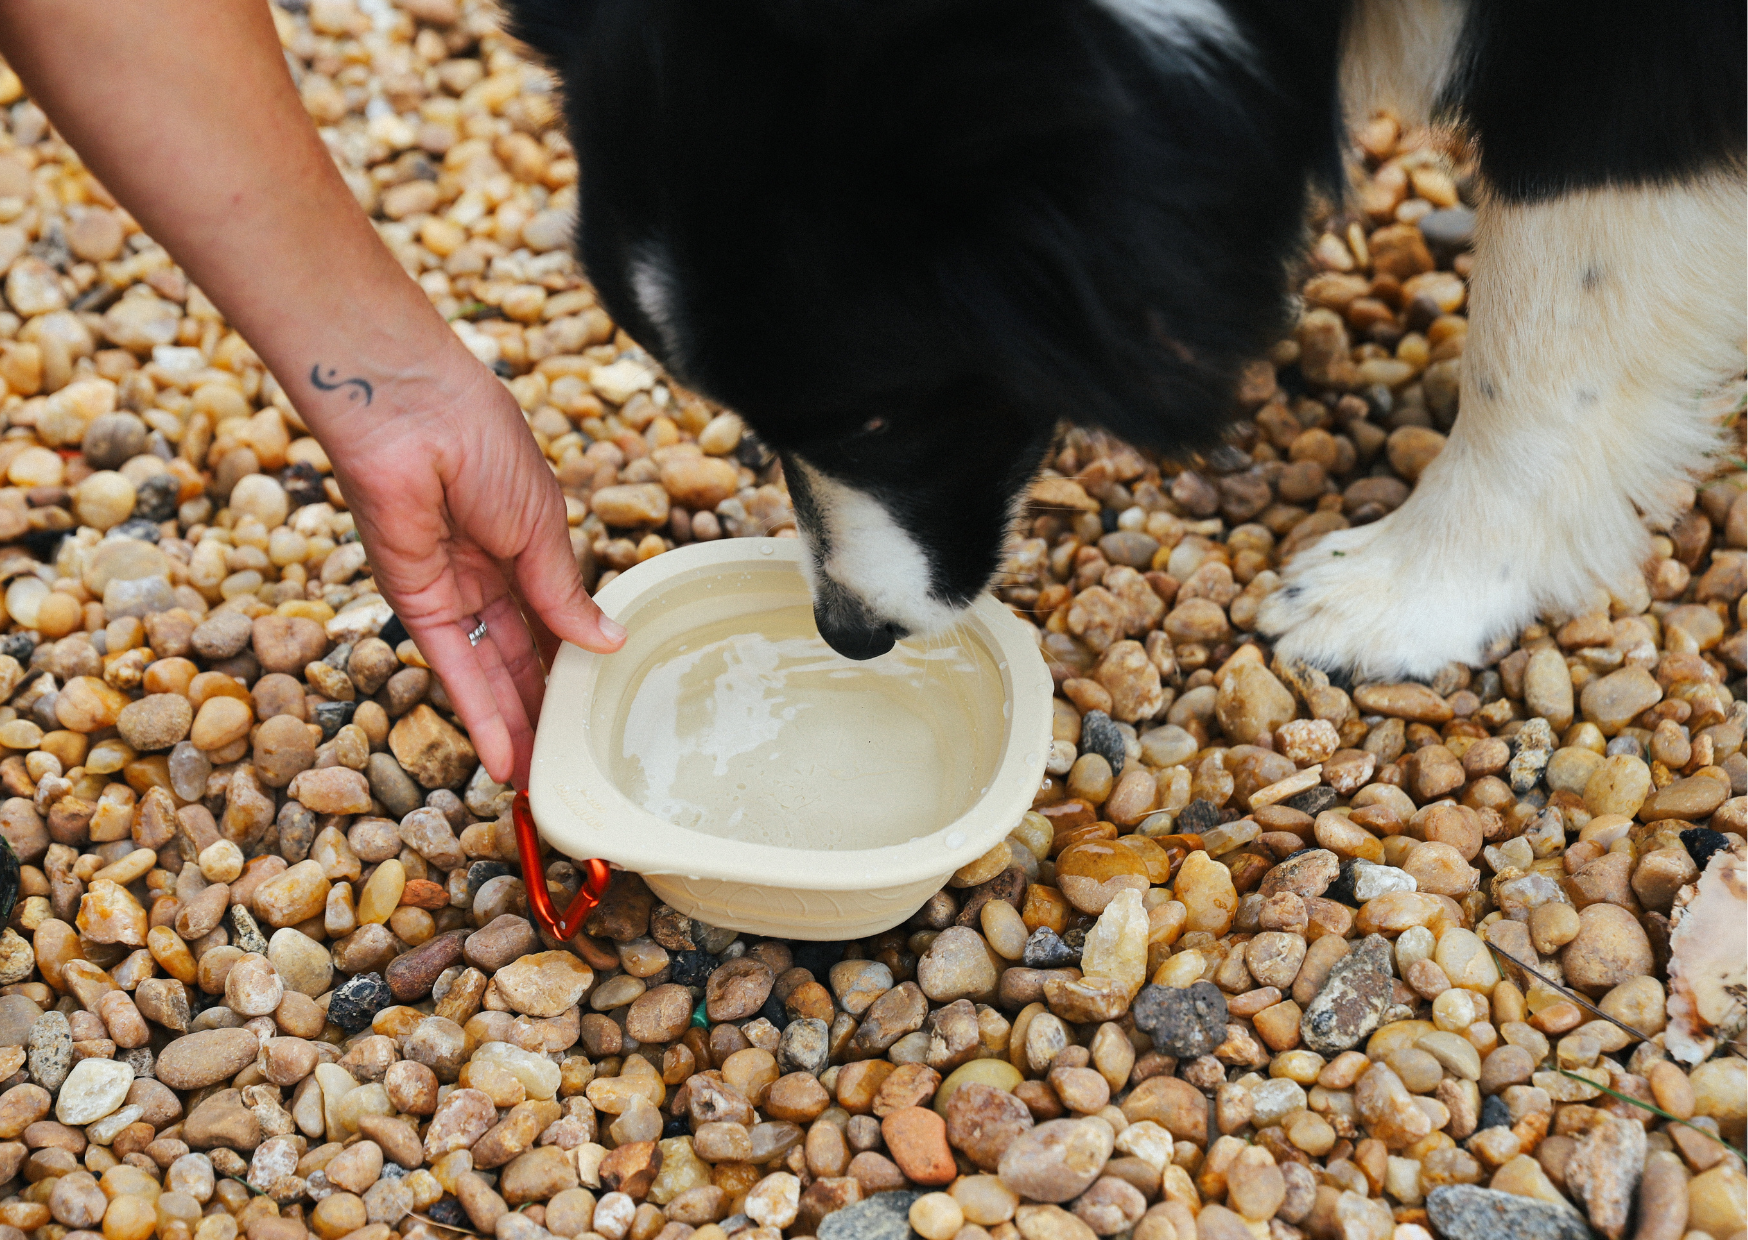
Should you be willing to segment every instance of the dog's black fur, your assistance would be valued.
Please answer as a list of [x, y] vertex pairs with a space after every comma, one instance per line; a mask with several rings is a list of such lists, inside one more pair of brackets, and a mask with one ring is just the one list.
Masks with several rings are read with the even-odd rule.
[[[996, 570], [1010, 515], [1060, 419], [1096, 424], [1163, 451], [1208, 444], [1220, 433], [1239, 366], [1277, 338], [1287, 323], [1286, 271], [1300, 250], [1309, 188], [1339, 192], [1341, 135], [1337, 75], [1347, 5], [1338, 0], [1219, 0], [1176, 7], [1218, 15], [1243, 39], [1151, 40], [1094, 0], [510, 0], [514, 31], [546, 55], [561, 76], [581, 166], [579, 255], [610, 313], [684, 382], [735, 409], [783, 456], [800, 520], [822, 567], [830, 556], [825, 523], [795, 462], [877, 498], [928, 559], [930, 596], [955, 608], [980, 593]], [[1473, 0], [1444, 107], [1479, 137], [1484, 172], [1501, 195], [1527, 200], [1594, 185], [1666, 180], [1739, 156], [1743, 145], [1743, 8], [1739, 2], [1660, 5]], [[815, 594], [822, 632], [847, 655], [879, 654], [905, 629], [820, 571]], [[641, 260], [665, 295], [655, 316], [634, 275]]]

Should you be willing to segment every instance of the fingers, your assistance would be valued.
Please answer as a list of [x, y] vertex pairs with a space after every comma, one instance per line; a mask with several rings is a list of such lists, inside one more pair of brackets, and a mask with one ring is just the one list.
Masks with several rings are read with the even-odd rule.
[[531, 612], [557, 637], [601, 654], [616, 651], [624, 642], [625, 628], [604, 614], [586, 593], [569, 541], [567, 528], [562, 521], [540, 521], [515, 564], [515, 571], [519, 589]]
[[470, 645], [461, 624], [449, 621], [405, 621], [417, 646], [440, 678], [482, 761], [493, 780], [509, 784], [517, 774], [517, 753], [531, 754], [532, 729], [515, 686], [494, 643], [483, 638], [478, 648]]
[[[490, 644], [521, 704], [525, 718], [532, 722], [538, 720], [544, 688], [544, 672], [538, 652], [521, 610], [512, 596], [504, 595], [495, 600], [482, 611], [479, 618], [487, 623], [487, 634], [476, 651], [485, 659], [484, 648]], [[517, 766], [522, 765], [522, 755], [518, 749]]]
[[488, 631], [474, 650], [507, 731], [511, 753], [508, 777], [493, 774], [494, 779], [521, 788], [527, 788], [534, 738], [534, 721], [537, 717], [543, 681], [531, 641], [512, 602], [507, 608], [495, 603], [481, 617], [487, 619]]

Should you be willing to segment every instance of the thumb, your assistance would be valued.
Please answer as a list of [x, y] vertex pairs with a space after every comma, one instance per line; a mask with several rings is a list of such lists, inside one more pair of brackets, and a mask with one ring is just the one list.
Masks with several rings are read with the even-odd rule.
[[607, 653], [617, 650], [625, 640], [625, 628], [604, 613], [587, 594], [568, 537], [568, 528], [562, 520], [538, 522], [531, 540], [518, 557], [515, 568], [518, 590], [524, 603], [555, 636], [594, 652]]

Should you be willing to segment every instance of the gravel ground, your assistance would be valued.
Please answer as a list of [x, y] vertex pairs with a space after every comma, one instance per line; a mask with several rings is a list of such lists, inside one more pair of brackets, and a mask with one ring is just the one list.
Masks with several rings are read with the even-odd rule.
[[[1665, 1003], [1671, 978], [1714, 1021], [1703, 951], [1740, 970], [1745, 751], [1740, 387], [1717, 480], [1695, 489], [1633, 594], [1529, 629], [1480, 668], [1450, 666], [1429, 684], [1342, 686], [1275, 661], [1249, 634], [1281, 561], [1323, 532], [1379, 518], [1404, 500], [1455, 417], [1470, 223], [1448, 155], [1380, 119], [1362, 134], [1352, 216], [1331, 220], [1316, 245], [1300, 328], [1248, 374], [1233, 444], [1186, 468], [1074, 429], [1055, 453], [1001, 595], [1035, 624], [1060, 682], [1051, 773], [1021, 825], [898, 930], [853, 944], [754, 941], [681, 918], [625, 873], [573, 943], [542, 942], [526, 918], [504, 790], [488, 781], [415, 648], [376, 637], [389, 616], [318, 447], [248, 346], [87, 175], [6, 73], [0, 159], [1, 494], [0, 829], [23, 865], [0, 951], [0, 1240], [379, 1240], [479, 1234], [510, 1240], [896, 1239], [1394, 1240], [1536, 1237], [1738, 1237], [1744, 1223], [1743, 1143], [1742, 1047]], [[277, 17], [305, 101], [383, 236], [476, 353], [509, 381], [570, 497], [573, 545], [596, 581], [687, 540], [794, 530], [779, 472], [733, 416], [672, 388], [596, 306], [565, 249], [576, 169], [546, 88], [470, 2], [321, 0]], [[576, 870], [554, 857], [548, 880], [574, 890]]]

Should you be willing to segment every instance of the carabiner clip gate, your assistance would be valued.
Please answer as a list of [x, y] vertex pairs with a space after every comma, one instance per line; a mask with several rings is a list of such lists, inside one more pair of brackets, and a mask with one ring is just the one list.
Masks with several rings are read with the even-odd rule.
[[568, 940], [577, 934], [589, 912], [597, 906], [610, 881], [611, 869], [606, 861], [596, 858], [575, 863], [583, 875], [583, 884], [560, 919], [555, 911], [540, 861], [540, 842], [526, 791], [519, 791], [513, 800], [512, 813], [522, 873], [530, 909], [538, 926], [558, 940]]

